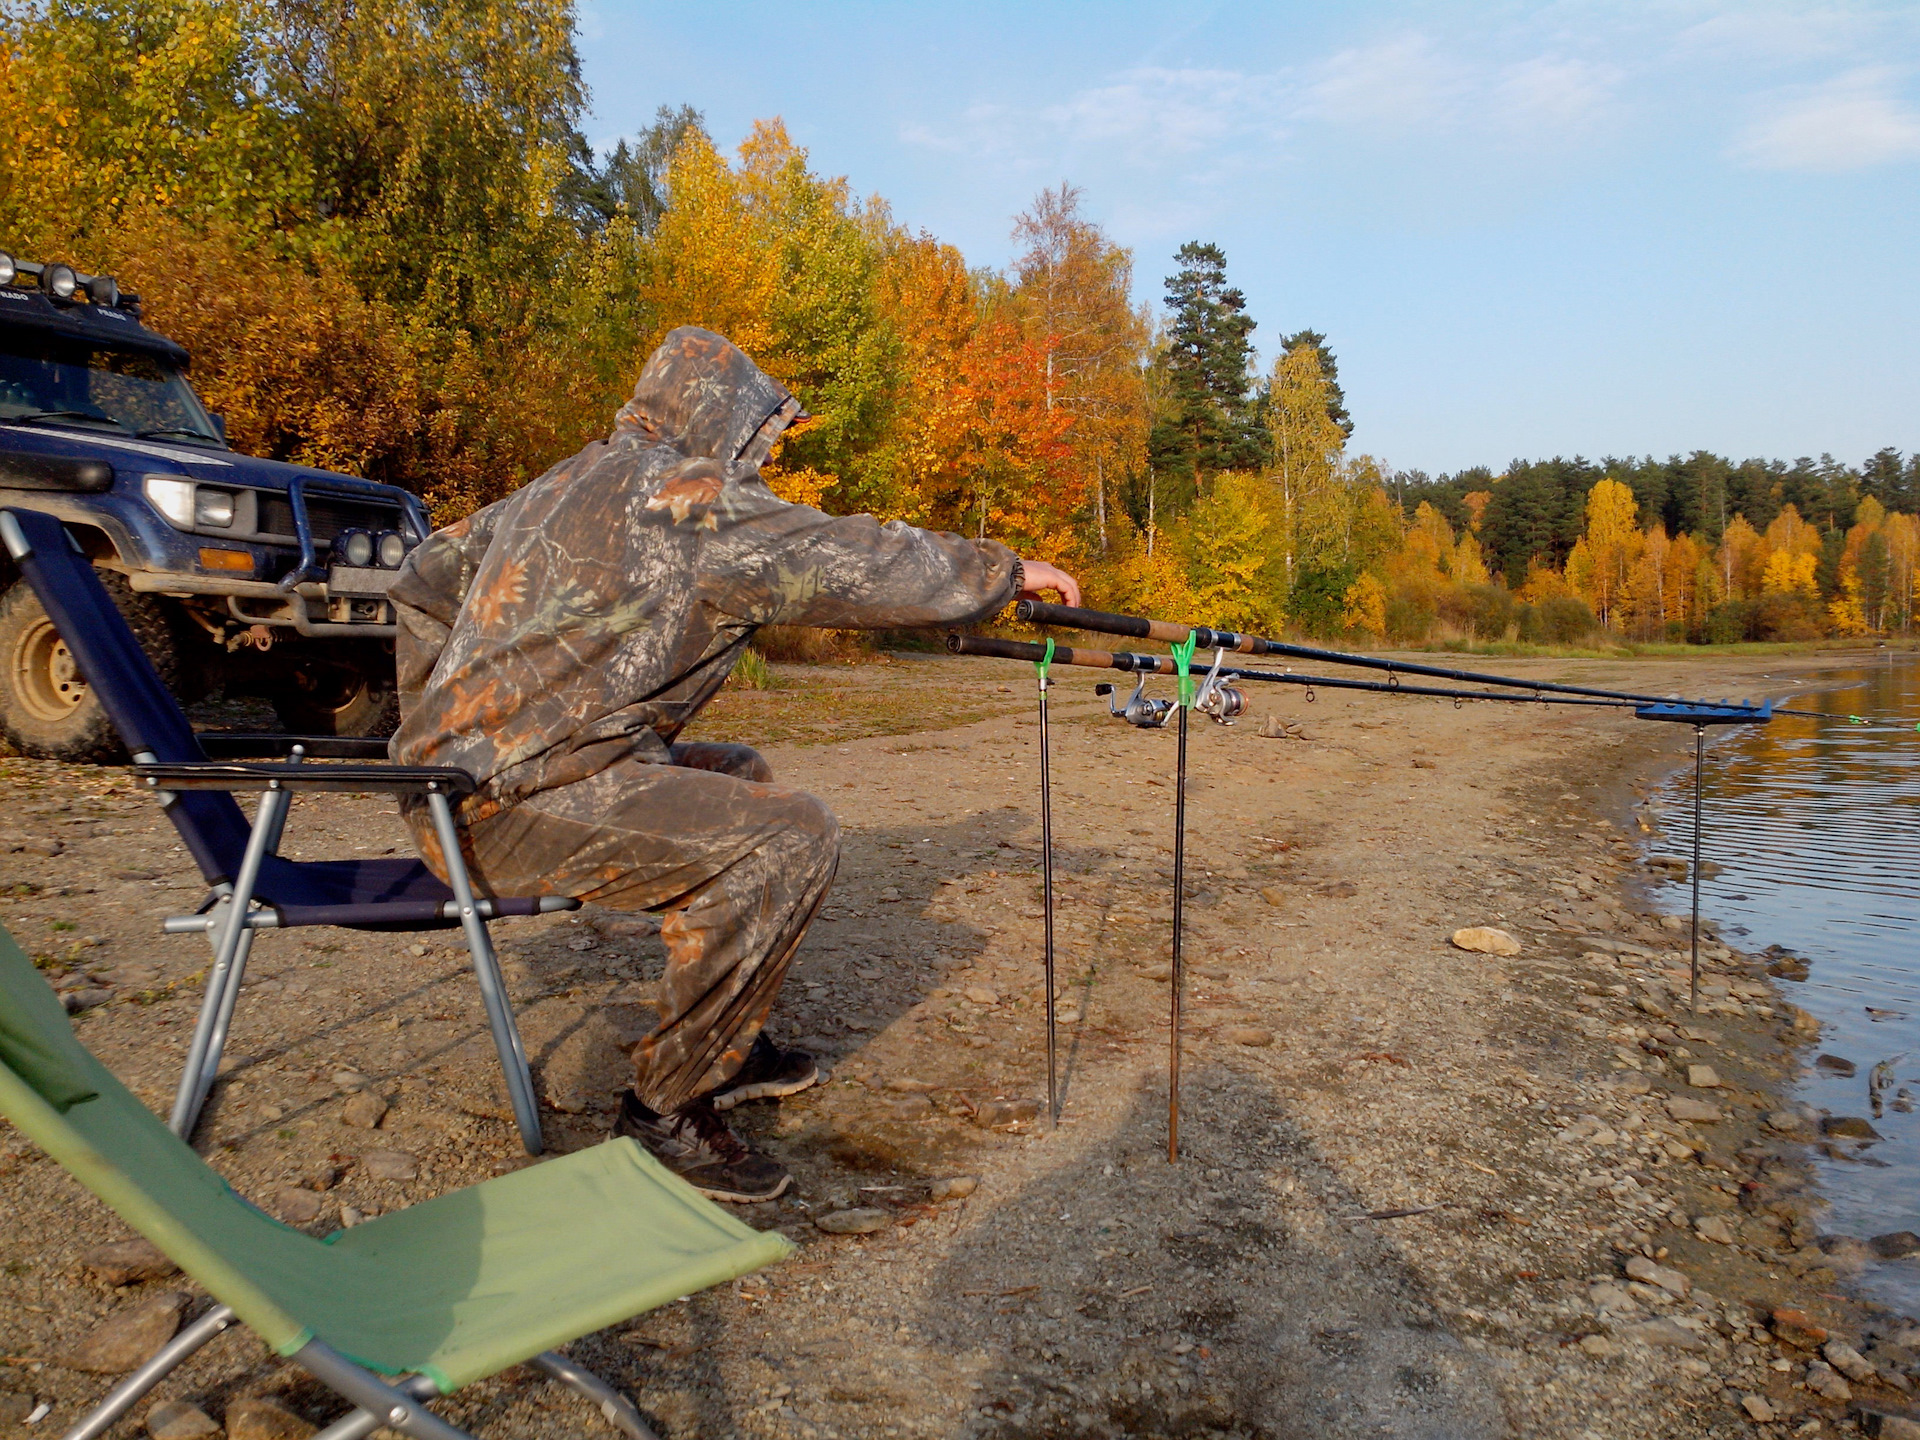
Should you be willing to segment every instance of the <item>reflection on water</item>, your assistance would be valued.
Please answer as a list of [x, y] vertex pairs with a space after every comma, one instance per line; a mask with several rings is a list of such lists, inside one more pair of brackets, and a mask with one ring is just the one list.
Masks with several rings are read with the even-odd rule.
[[[1920, 1107], [1920, 732], [1920, 662], [1889, 655], [1885, 663], [1827, 674], [1769, 691], [1796, 707], [1829, 712], [1833, 722], [1786, 718], [1709, 739], [1705, 788], [1703, 910], [1744, 950], [1779, 944], [1812, 963], [1807, 980], [1780, 982], [1787, 997], [1820, 1018], [1823, 1038], [1800, 1083], [1798, 1098], [1835, 1114], [1872, 1117], [1870, 1078], [1881, 1061], [1883, 1113], [1871, 1122], [1886, 1140], [1867, 1149], [1868, 1163], [1819, 1159], [1822, 1187], [1833, 1205], [1821, 1228], [1858, 1237], [1920, 1227], [1920, 1110], [1905, 1110], [1897, 1094], [1905, 1088]], [[1691, 767], [1671, 777], [1655, 799], [1665, 848], [1684, 854], [1691, 843]], [[1878, 1297], [1913, 1314], [1920, 1309], [1920, 1258], [1887, 1265], [1864, 1281]], [[1851, 1077], [1811, 1067], [1816, 1052], [1853, 1061]], [[1885, 724], [1850, 725], [1849, 714], [1881, 717]], [[1687, 905], [1684, 884], [1669, 891], [1675, 909]]]

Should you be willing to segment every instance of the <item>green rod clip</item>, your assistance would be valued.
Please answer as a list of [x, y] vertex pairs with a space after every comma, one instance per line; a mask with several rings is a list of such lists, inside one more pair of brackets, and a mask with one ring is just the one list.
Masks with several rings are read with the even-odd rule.
[[1197, 637], [1191, 630], [1187, 639], [1182, 643], [1170, 645], [1169, 649], [1175, 661], [1179, 682], [1179, 703], [1184, 708], [1191, 709], [1194, 697], [1194, 683], [1190, 673], [1191, 660], [1195, 649]]
[[1047, 690], [1049, 683], [1049, 672], [1055, 651], [1055, 640], [1050, 636], [1046, 639], [1045, 652], [1042, 658], [1034, 662], [1040, 690]]

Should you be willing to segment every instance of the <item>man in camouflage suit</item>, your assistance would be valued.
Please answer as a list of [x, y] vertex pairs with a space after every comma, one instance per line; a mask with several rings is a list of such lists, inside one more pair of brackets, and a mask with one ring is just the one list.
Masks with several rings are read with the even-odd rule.
[[[720, 1113], [745, 1099], [794, 1093], [819, 1079], [811, 1057], [776, 1046], [761, 1032], [798, 944], [832, 882], [838, 855], [838, 822], [817, 797], [776, 785], [765, 761], [747, 746], [678, 742], [675, 737], [716, 693], [758, 626], [897, 627], [963, 623], [991, 615], [1016, 596], [1051, 589], [1079, 603], [1072, 578], [996, 544], [782, 502], [758, 476], [778, 437], [802, 415], [797, 401], [722, 336], [689, 327], [673, 331], [648, 361], [612, 432], [507, 498], [432, 536], [413, 552], [390, 593], [398, 611], [401, 724], [391, 751], [403, 764], [460, 766], [479, 782], [460, 815], [468, 865], [486, 894], [560, 894], [624, 910], [662, 910], [667, 962], [658, 1027], [634, 1049], [636, 1078], [617, 1125], [710, 1195], [738, 1202], [776, 1197], [790, 1177], [731, 1133]], [[445, 869], [423, 805], [407, 816], [427, 863]]]

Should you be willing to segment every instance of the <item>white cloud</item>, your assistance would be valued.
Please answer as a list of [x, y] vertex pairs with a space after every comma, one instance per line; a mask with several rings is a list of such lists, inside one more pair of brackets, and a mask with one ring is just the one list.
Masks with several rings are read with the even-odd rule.
[[1864, 67], [1842, 75], [1792, 98], [1776, 113], [1749, 126], [1734, 148], [1737, 156], [1756, 168], [1837, 172], [1920, 158], [1920, 115], [1899, 96], [1896, 73], [1885, 67]]
[[1339, 123], [1395, 129], [1426, 123], [1451, 114], [1469, 85], [1467, 73], [1459, 63], [1439, 53], [1425, 36], [1409, 33], [1372, 46], [1342, 50], [1315, 66], [1298, 105], [1300, 115]]
[[1190, 153], [1243, 135], [1272, 133], [1277, 112], [1275, 79], [1216, 69], [1169, 69], [1148, 67], [1125, 71], [1108, 84], [1081, 91], [1062, 104], [1042, 108], [1038, 117], [1074, 142], [1106, 143], [1121, 142], [1172, 154]]
[[1492, 92], [1493, 108], [1504, 122], [1526, 132], [1541, 126], [1568, 129], [1591, 125], [1602, 116], [1624, 74], [1614, 66], [1542, 55], [1507, 67]]

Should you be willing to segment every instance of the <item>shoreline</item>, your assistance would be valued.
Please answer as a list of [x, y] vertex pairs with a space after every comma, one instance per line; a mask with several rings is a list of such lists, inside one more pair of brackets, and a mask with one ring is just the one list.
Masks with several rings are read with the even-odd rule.
[[[848, 700], [815, 744], [765, 746], [779, 776], [834, 803], [847, 837], [841, 876], [776, 1009], [775, 1034], [820, 1045], [836, 1072], [827, 1087], [734, 1112], [744, 1132], [796, 1172], [795, 1195], [743, 1213], [802, 1242], [795, 1261], [578, 1342], [573, 1353], [627, 1389], [669, 1436], [1354, 1436], [1384, 1433], [1594, 1437], [1780, 1435], [1906, 1399], [1882, 1380], [1853, 1381], [1847, 1402], [1800, 1390], [1812, 1359], [1773, 1312], [1794, 1309], [1861, 1351], [1894, 1320], [1840, 1295], [1814, 1234], [1795, 1142], [1763, 1129], [1796, 1062], [1791, 1019], [1772, 990], [1677, 1030], [1656, 1076], [1650, 990], [1686, 938], [1649, 921], [1629, 825], [1632, 798], [1691, 736], [1617, 717], [1363, 698], [1255, 697], [1307, 738], [1262, 739], [1256, 723], [1195, 730], [1190, 805], [1188, 1031], [1182, 1165], [1165, 1163], [1165, 906], [1172, 736], [1120, 727], [1084, 685], [1055, 683], [1055, 779], [1061, 953], [1065, 1116], [1057, 1132], [1029, 1116], [1042, 1079], [1031, 667], [934, 660], [786, 674]], [[348, 1208], [377, 1214], [519, 1164], [457, 945], [347, 936], [262, 943], [201, 1147], [242, 1193], [325, 1234]], [[157, 1105], [177, 1064], [203, 950], [153, 937], [153, 914], [187, 897], [156, 806], [110, 774], [2, 761], [23, 797], [15, 827], [71, 837], [58, 855], [7, 854], [5, 922], [30, 950], [73, 935], [100, 941], [47, 973], [115, 994], [78, 1018], [80, 1036]], [[650, 922], [593, 910], [497, 929], [559, 1152], [602, 1139], [660, 953]], [[105, 1383], [47, 1363], [138, 1293], [89, 1276], [80, 1254], [124, 1232], [10, 1134], [0, 1157], [0, 1353], [43, 1357], [42, 1369], [0, 1365], [0, 1388], [58, 1401], [57, 1422]], [[542, 1439], [592, 1430], [592, 1416], [512, 1373], [452, 1397], [449, 1418]], [[1514, 661], [1523, 672], [1658, 690], [1649, 665], [1713, 687], [1834, 660]], [[331, 796], [296, 808], [289, 849], [316, 856], [406, 844], [383, 802]], [[263, 1391], [315, 1403], [250, 1341], [233, 1341], [166, 1390], [218, 1412], [229, 1396]], [[752, 698], [702, 738], [750, 738], [737, 727], [820, 701], [793, 691]], [[925, 729], [932, 676], [976, 692], [961, 723]], [[1508, 927], [1524, 949], [1508, 959], [1449, 946], [1459, 926]], [[357, 1158], [375, 1147], [418, 1157], [416, 1181], [376, 1181]], [[376, 1130], [344, 1123], [351, 1091], [372, 1088], [389, 1104]], [[873, 1234], [827, 1234], [814, 1217], [849, 1208], [876, 1212]], [[1676, 1120], [1666, 1102], [1707, 1097], [1728, 1119]], [[420, 1018], [392, 1024], [391, 999], [424, 988]], [[1674, 1062], [1712, 1065], [1722, 1085], [1689, 1087]]]

